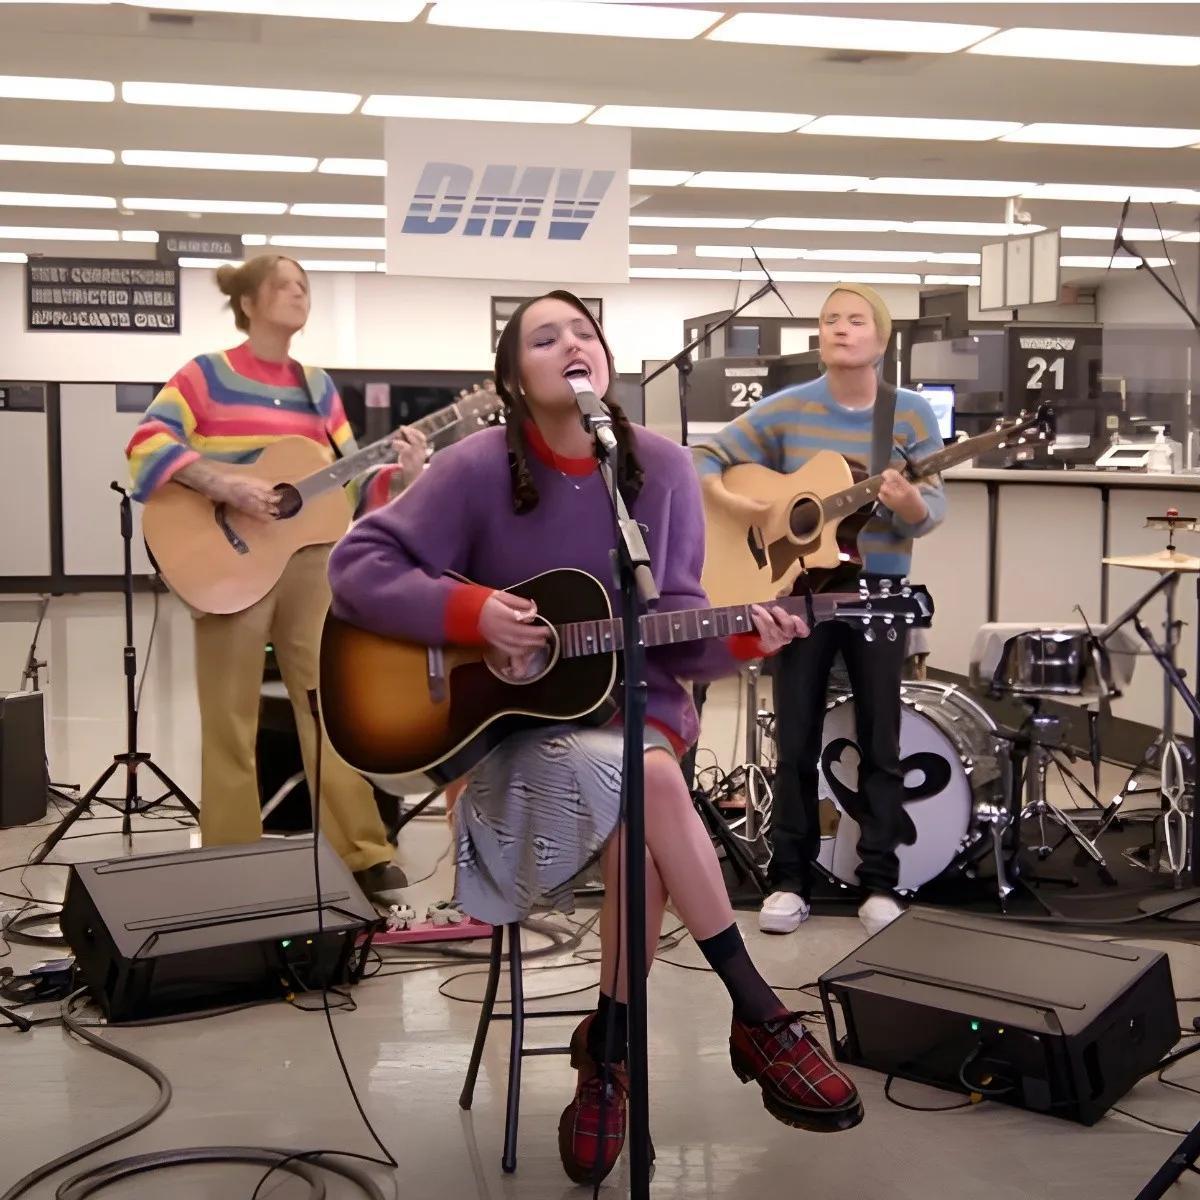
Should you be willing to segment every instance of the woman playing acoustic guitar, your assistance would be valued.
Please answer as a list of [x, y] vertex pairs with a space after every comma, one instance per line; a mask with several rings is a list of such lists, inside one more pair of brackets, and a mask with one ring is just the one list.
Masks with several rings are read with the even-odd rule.
[[[487, 646], [498, 664], [519, 675], [550, 636], [530, 604], [503, 590], [553, 568], [578, 568], [603, 581], [617, 607], [609, 559], [614, 540], [613, 511], [576, 406], [571, 377], [585, 378], [610, 409], [619, 445], [617, 479], [648, 546], [663, 610], [708, 606], [700, 581], [704, 541], [699, 483], [686, 450], [629, 422], [611, 396], [615, 365], [601, 329], [578, 298], [558, 290], [520, 306], [499, 338], [495, 379], [506, 409], [507, 427], [479, 432], [439, 454], [415, 486], [388, 506], [360, 521], [336, 547], [329, 563], [336, 616], [377, 633], [433, 646], [447, 643]], [[586, 1017], [572, 1038], [572, 1062], [578, 1071], [577, 1092], [560, 1119], [559, 1143], [564, 1169], [578, 1182], [612, 1169], [623, 1145], [626, 1109], [623, 960], [618, 964], [620, 906], [618, 821], [622, 742], [619, 729], [559, 726], [511, 735], [474, 770], [456, 809], [457, 897], [467, 913], [495, 924], [521, 920], [540, 899], [570, 908], [570, 879], [602, 851], [606, 887], [601, 919], [601, 991], [597, 1013]], [[740, 1078], [760, 1082], [768, 1111], [788, 1124], [818, 1131], [846, 1129], [862, 1119], [857, 1091], [753, 967], [735, 922], [715, 852], [685, 785], [677, 757], [698, 735], [698, 717], [679, 679], [711, 678], [734, 671], [738, 658], [770, 654], [807, 629], [781, 609], [753, 609], [757, 634], [652, 648], [647, 652], [648, 718], [645, 761], [648, 948], [653, 956], [668, 896], [732, 998], [731, 1059]], [[618, 1031], [615, 1052], [605, 1057], [606, 1026], [612, 1021]], [[608, 1093], [604, 1143], [599, 1144], [601, 1102]]]

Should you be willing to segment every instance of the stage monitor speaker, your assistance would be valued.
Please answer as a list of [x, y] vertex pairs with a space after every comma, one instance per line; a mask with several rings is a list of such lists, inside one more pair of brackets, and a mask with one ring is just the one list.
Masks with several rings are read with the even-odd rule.
[[45, 817], [47, 810], [47, 776], [42, 694], [38, 692], [18, 692], [0, 698], [0, 828], [29, 824]]
[[1092, 1125], [1178, 1042], [1180, 1029], [1168, 958], [1156, 950], [1063, 937], [1007, 922], [913, 909], [902, 916], [820, 977], [820, 990], [835, 1054], [841, 1061], [960, 1092], [977, 1091], [991, 1099]]
[[343, 862], [322, 838], [318, 847], [324, 933], [319, 935], [311, 837], [307, 837], [72, 864], [61, 917], [63, 934], [74, 953], [80, 974], [112, 1023], [283, 995], [359, 979], [378, 916]]

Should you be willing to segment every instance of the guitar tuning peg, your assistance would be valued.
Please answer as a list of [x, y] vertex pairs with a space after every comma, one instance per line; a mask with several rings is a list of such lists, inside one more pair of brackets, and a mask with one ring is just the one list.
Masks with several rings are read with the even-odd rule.
[[893, 643], [897, 641], [898, 635], [896, 629], [890, 626], [889, 626], [886, 632], [886, 636], [888, 641]]
[[868, 625], [864, 632], [864, 640], [869, 643], [876, 641], [876, 632], [872, 626]]

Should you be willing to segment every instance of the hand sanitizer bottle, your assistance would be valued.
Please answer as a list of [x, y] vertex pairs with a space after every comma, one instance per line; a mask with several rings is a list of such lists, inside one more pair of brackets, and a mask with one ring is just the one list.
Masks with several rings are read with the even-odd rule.
[[1172, 474], [1175, 467], [1175, 457], [1171, 445], [1165, 438], [1165, 425], [1151, 426], [1156, 435], [1149, 454], [1146, 467], [1147, 473], [1164, 474]]

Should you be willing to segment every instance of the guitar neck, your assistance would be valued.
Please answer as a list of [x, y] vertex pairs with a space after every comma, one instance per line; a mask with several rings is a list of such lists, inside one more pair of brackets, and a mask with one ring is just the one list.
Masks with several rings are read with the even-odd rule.
[[[755, 631], [750, 605], [749, 604], [645, 614], [641, 619], [642, 643], [646, 648], [734, 635]], [[624, 648], [624, 628], [620, 619], [609, 618], [604, 620], [573, 622], [557, 626], [562, 657], [569, 658], [620, 651]], [[781, 598], [770, 603], [811, 621], [819, 622], [843, 614], [846, 606], [859, 601], [858, 593], [831, 594], [821, 596]]]
[[[910, 477], [918, 479], [939, 473], [961, 463], [969, 461], [988, 451], [1004, 447], [1011, 440], [1020, 436], [1033, 422], [1024, 422], [991, 431], [965, 441], [951, 443], [942, 450], [915, 461], [908, 469]], [[858, 510], [876, 499], [882, 485], [883, 475], [879, 474], [861, 481], [826, 498], [821, 504], [827, 518]]]
[[[308, 501], [325, 492], [345, 486], [361, 473], [373, 466], [394, 462], [396, 452], [390, 435], [349, 455], [310, 475], [295, 485], [303, 500]], [[407, 427], [419, 431], [430, 441], [466, 419], [458, 403], [439, 410], [419, 420]]]

